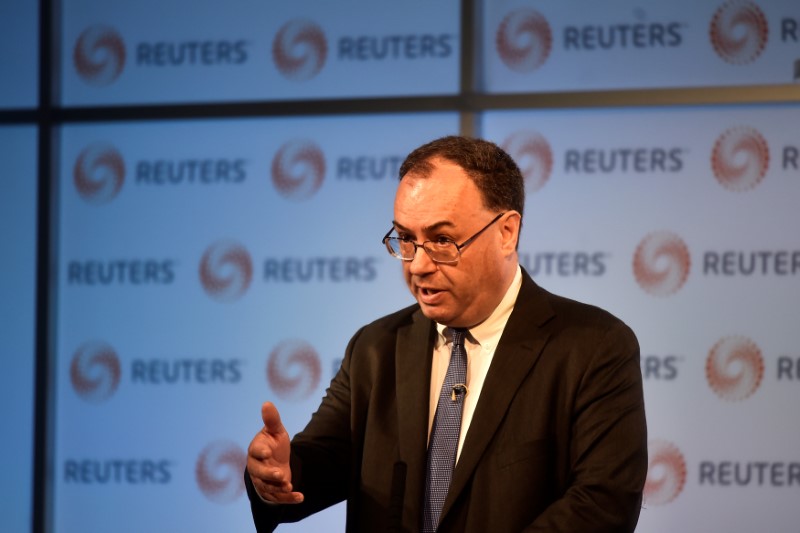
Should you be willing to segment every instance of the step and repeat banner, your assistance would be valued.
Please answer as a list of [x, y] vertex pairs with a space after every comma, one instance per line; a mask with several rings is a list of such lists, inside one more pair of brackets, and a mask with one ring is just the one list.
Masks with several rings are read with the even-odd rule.
[[[55, 470], [55, 532], [102, 531], [247, 531], [253, 529], [242, 481], [246, 447], [261, 426], [260, 405], [269, 398], [276, 403], [291, 434], [303, 427], [340, 364], [347, 341], [360, 325], [413, 302], [402, 281], [400, 263], [386, 253], [380, 239], [391, 225], [397, 172], [406, 153], [429, 138], [457, 132], [458, 116], [449, 114], [226, 121], [198, 121], [65, 127], [62, 131], [60, 194]], [[343, 507], [322, 514], [298, 530], [318, 531], [343, 522]]]
[[556, 292], [605, 307], [625, 320], [639, 336], [648, 416], [650, 462], [639, 532], [705, 531], [797, 531], [796, 501], [800, 490], [800, 430], [796, 410], [800, 388], [800, 233], [800, 139], [797, 135], [800, 105], [623, 110], [495, 112], [483, 115], [483, 134], [509, 150], [525, 172], [528, 198], [520, 248], [521, 262], [540, 284]]
[[[291, 434], [303, 427], [338, 366], [347, 341], [360, 325], [409, 303], [398, 263], [381, 248], [380, 238], [390, 226], [397, 169], [405, 153], [423, 141], [458, 130], [456, 115], [385, 116], [69, 126], [62, 130], [55, 479], [56, 531], [191, 529], [195, 531], [248, 530], [252, 527], [240, 477], [247, 444], [258, 427], [260, 402], [270, 398], [277, 403]], [[794, 530], [798, 519], [793, 506], [800, 488], [800, 432], [795, 411], [800, 383], [800, 334], [796, 328], [800, 295], [800, 146], [796, 134], [800, 106], [760, 106], [491, 112], [481, 116], [481, 134], [508, 149], [525, 173], [528, 196], [520, 252], [521, 264], [547, 289], [607, 308], [628, 322], [640, 337], [650, 437], [650, 465], [639, 532]], [[286, 530], [309, 531], [344, 527], [341, 506]], [[117, 518], [133, 506], [143, 510], [120, 525]]]
[[718, 1], [676, 0], [670, 2], [616, 1], [612, 3], [548, 0], [483, 0], [482, 50], [485, 63], [484, 89], [491, 93], [564, 91], [785, 84], [800, 81], [800, 10], [795, 0], [736, 0]]
[[460, 36], [460, 3], [417, 0], [395, 3], [358, 0], [305, 0], [280, 4], [242, 0], [224, 2], [217, 0], [183, 1], [145, 0], [137, 2], [99, 2], [95, 0], [64, 0], [62, 57], [62, 104], [67, 105], [95, 105], [129, 103], [228, 101], [455, 94], [459, 88]]
[[[286, 6], [257, 5], [241, 0], [225, 3], [214, 0], [195, 2], [149, 0], [133, 3], [66, 0], [62, 11], [61, 96], [64, 105], [267, 100], [457, 94], [459, 89], [460, 35], [460, 2], [411, 2], [393, 4], [348, 0], [331, 5], [323, 0], [306, 0]], [[789, 84], [800, 80], [800, 14], [793, 0], [680, 1], [665, 3], [624, 0], [613, 4], [522, 0], [481, 1], [477, 7], [481, 25], [479, 90], [493, 93]]]
[[[379, 242], [391, 224], [397, 169], [407, 153], [421, 143], [459, 131], [459, 114], [455, 112], [69, 124], [58, 127], [54, 360], [55, 406], [51, 472], [54, 532], [253, 531], [242, 479], [247, 444], [260, 426], [260, 403], [276, 401], [290, 434], [303, 428], [339, 365], [348, 339], [361, 325], [412, 302], [401, 279], [401, 268]], [[640, 337], [650, 438], [650, 465], [639, 532], [797, 532], [800, 476], [800, 426], [793, 411], [800, 393], [800, 209], [800, 104], [478, 112], [476, 133], [504, 146], [525, 171], [528, 193], [520, 261], [542, 286], [559, 293], [605, 307], [627, 321]], [[274, 6], [239, 0], [109, 2], [66, 0], [61, 5], [60, 105], [65, 107], [453, 95], [460, 91], [461, 2], [300, 1]], [[479, 92], [490, 94], [792, 84], [800, 78], [800, 11], [794, 0], [716, 0], [661, 3], [625, 0], [608, 5], [585, 2], [477, 0]], [[342, 531], [345, 523], [342, 505], [280, 531]]]

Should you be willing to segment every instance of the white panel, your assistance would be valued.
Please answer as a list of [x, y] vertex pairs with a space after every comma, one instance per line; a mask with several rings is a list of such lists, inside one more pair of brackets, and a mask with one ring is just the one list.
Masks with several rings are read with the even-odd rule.
[[609, 309], [630, 324], [640, 338], [652, 463], [638, 532], [793, 530], [797, 493], [800, 482], [800, 433], [796, 412], [800, 382], [800, 333], [796, 324], [800, 311], [800, 210], [800, 147], [796, 138], [799, 106], [743, 106], [739, 107], [495, 112], [483, 116], [483, 135], [509, 148], [528, 175], [529, 190], [520, 251], [538, 282], [548, 289]]
[[[399, 262], [389, 257], [379, 240], [391, 225], [398, 166], [408, 151], [432, 138], [458, 131], [456, 114], [181, 122], [64, 127], [62, 138], [58, 354], [57, 361], [56, 531], [245, 531], [253, 527], [242, 484], [245, 448], [260, 426], [260, 405], [267, 399], [275, 401], [291, 434], [301, 429], [316, 408], [351, 335], [364, 323], [413, 302], [401, 279]], [[320, 523], [343, 523], [343, 507], [296, 527], [304, 531], [318, 531]], [[133, 504], [147, 512], [130, 515]]]
[[650, 2], [627, 0], [613, 2], [502, 0], [483, 0], [483, 56], [485, 60], [484, 87], [490, 93], [566, 91], [773, 84], [788, 84], [800, 80], [798, 45], [800, 41], [800, 17], [795, 0], [724, 1], [720, 0], [677, 0], [669, 2]]
[[152, 0], [137, 2], [74, 0], [65, 2], [62, 53], [63, 76], [63, 102], [67, 105], [129, 103], [273, 100], [402, 95], [455, 94], [459, 81], [459, 4], [455, 2], [428, 2], [421, 0], [398, 3], [346, 0], [333, 3], [323, 0], [306, 0], [282, 4], [210, 0], [195, 2]]

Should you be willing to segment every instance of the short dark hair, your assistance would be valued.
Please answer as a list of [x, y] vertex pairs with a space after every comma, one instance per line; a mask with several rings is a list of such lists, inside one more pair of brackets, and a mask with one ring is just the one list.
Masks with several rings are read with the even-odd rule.
[[400, 179], [410, 172], [424, 176], [429, 175], [433, 169], [432, 159], [441, 158], [456, 164], [464, 170], [477, 186], [482, 195], [485, 207], [490, 210], [501, 211], [515, 210], [522, 216], [525, 202], [524, 179], [518, 166], [510, 155], [494, 143], [482, 139], [459, 136], [446, 136], [434, 140], [415, 149], [406, 157], [399, 170]]

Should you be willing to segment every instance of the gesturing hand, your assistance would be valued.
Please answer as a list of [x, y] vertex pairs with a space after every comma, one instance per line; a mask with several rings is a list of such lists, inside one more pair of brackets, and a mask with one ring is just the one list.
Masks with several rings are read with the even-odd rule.
[[277, 408], [270, 402], [265, 402], [262, 406], [262, 418], [264, 426], [260, 432], [253, 438], [248, 448], [247, 469], [256, 491], [262, 499], [275, 503], [299, 503], [303, 501], [303, 494], [292, 491], [290, 462], [290, 441], [289, 436], [281, 421]]

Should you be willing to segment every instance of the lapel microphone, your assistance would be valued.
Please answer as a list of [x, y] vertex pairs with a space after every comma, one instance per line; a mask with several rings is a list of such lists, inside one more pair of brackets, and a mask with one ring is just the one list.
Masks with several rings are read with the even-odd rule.
[[456, 401], [458, 395], [464, 395], [464, 396], [468, 393], [468, 389], [465, 384], [458, 383], [452, 387], [451, 398], [452, 401]]

